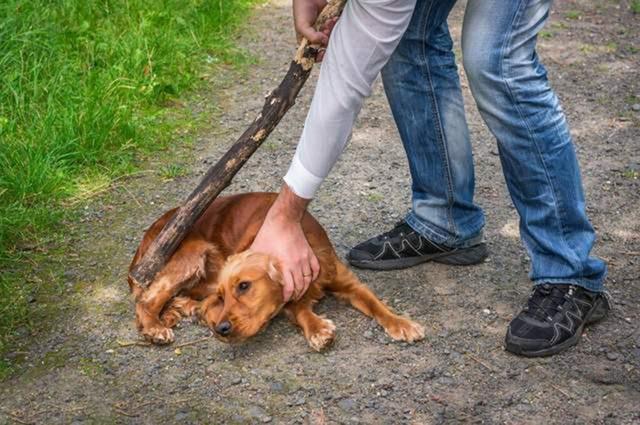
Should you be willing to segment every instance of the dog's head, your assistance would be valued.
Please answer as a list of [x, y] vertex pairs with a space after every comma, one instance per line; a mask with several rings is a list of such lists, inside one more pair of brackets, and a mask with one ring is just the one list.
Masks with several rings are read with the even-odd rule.
[[229, 257], [219, 273], [217, 292], [204, 300], [201, 306], [200, 316], [203, 322], [215, 331], [215, 336], [226, 342], [241, 342], [256, 334], [265, 327], [268, 323], [282, 308], [284, 304], [282, 293], [282, 277], [276, 265], [268, 255], [256, 253], [251, 251], [246, 251]]

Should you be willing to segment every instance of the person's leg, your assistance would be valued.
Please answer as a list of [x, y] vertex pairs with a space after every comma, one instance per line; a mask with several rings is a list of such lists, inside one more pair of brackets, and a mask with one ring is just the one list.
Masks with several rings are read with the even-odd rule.
[[460, 85], [447, 18], [456, 0], [418, 0], [408, 28], [389, 61], [382, 71], [383, 83], [409, 162], [412, 179], [412, 210], [407, 217], [408, 224], [431, 241], [451, 247], [461, 247], [475, 244], [485, 222], [481, 209], [473, 203], [474, 187], [473, 160]]
[[520, 217], [520, 234], [531, 258], [531, 278], [536, 286], [527, 307], [510, 325], [507, 337], [507, 349], [526, 355], [541, 355], [552, 354], [576, 343], [584, 324], [602, 317], [607, 305], [606, 298], [602, 293], [606, 267], [603, 261], [590, 255], [595, 237], [594, 231], [586, 215], [584, 197], [578, 163], [565, 117], [558, 100], [547, 79], [545, 70], [536, 53], [536, 36], [548, 18], [551, 0], [468, 0], [463, 29], [463, 61], [473, 95], [483, 118], [496, 138], [507, 186]]
[[434, 261], [458, 265], [474, 264], [486, 259], [487, 253], [482, 234], [484, 217], [481, 209], [473, 203], [474, 183], [473, 161], [463, 102], [452, 42], [446, 20], [456, 0], [418, 0], [409, 26], [382, 73], [385, 90], [408, 158], [412, 180], [412, 209], [405, 219], [390, 231], [359, 244], [350, 251], [348, 257], [350, 264], [357, 267], [377, 269], [391, 269], [408, 267], [427, 261]]

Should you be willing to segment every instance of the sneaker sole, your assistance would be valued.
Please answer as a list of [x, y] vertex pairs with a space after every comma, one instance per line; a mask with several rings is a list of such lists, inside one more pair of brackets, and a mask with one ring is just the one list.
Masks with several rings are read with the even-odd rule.
[[[543, 357], [557, 354], [577, 344], [581, 338], [584, 328], [603, 319], [607, 314], [606, 309], [604, 313], [598, 311], [603, 305], [605, 301], [601, 301], [601, 304], [591, 310], [583, 323], [579, 328], [574, 335], [562, 343], [554, 346], [539, 350], [529, 351], [525, 350], [521, 346], [511, 343], [507, 340], [505, 340], [505, 349], [511, 353], [525, 357]], [[597, 317], [594, 317], [597, 311], [599, 313]]]
[[417, 257], [413, 257], [384, 260], [371, 260], [367, 261], [353, 260], [347, 256], [347, 260], [349, 264], [357, 268], [377, 270], [394, 270], [407, 268], [415, 266], [419, 264], [431, 261], [451, 265], [471, 265], [483, 262], [488, 256], [488, 250], [485, 242], [471, 247], [458, 250]]

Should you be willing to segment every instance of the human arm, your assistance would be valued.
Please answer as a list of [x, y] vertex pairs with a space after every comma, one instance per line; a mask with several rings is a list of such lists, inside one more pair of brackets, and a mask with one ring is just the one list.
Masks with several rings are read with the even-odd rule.
[[[303, 294], [312, 280], [316, 278], [319, 270], [317, 261], [304, 236], [299, 221], [306, 206], [312, 198], [344, 149], [365, 97], [369, 95], [374, 81], [381, 69], [390, 57], [409, 23], [415, 4], [414, 0], [348, 0], [341, 18], [333, 28], [310, 109], [307, 116], [303, 132], [291, 165], [284, 179], [286, 184], [278, 197], [267, 217], [251, 249], [270, 254], [278, 260], [285, 278], [284, 295], [286, 301], [291, 293], [295, 293], [297, 298]], [[294, 0], [294, 16], [303, 16], [309, 21], [312, 14], [295, 15], [296, 3], [310, 3], [317, 4], [317, 0]], [[310, 272], [312, 276], [305, 278]]]

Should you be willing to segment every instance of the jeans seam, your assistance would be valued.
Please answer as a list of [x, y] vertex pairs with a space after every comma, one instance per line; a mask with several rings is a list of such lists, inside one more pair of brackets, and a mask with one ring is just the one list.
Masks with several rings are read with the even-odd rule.
[[[419, 220], [415, 215], [410, 213], [408, 217], [405, 218], [405, 221], [410, 222], [409, 225], [420, 234], [428, 239], [438, 243], [445, 244], [451, 242], [451, 237], [443, 235], [439, 232], [433, 229], [430, 225]], [[429, 237], [426, 237], [425, 233], [430, 233]], [[415, 229], [414, 226], [419, 226], [419, 229]]]
[[421, 25], [422, 51], [422, 55], [426, 65], [426, 77], [429, 83], [432, 102], [436, 127], [436, 133], [438, 136], [438, 146], [444, 159], [444, 167], [446, 171], [447, 189], [447, 218], [448, 224], [454, 234], [458, 234], [457, 227], [453, 218], [453, 197], [452, 178], [449, 163], [449, 158], [445, 142], [446, 136], [444, 133], [434, 88], [431, 73], [431, 66], [425, 49], [426, 39], [425, 34], [434, 2], [430, 2], [428, 10], [424, 17], [423, 25]]
[[604, 286], [601, 281], [597, 281], [585, 278], [542, 278], [532, 281], [535, 286], [547, 284], [553, 285], [560, 284], [570, 284], [578, 286], [594, 292], [605, 292]]
[[[559, 209], [559, 204], [554, 182], [551, 177], [546, 163], [539, 146], [527, 121], [524, 117], [520, 108], [518, 100], [505, 75], [506, 59], [506, 55], [505, 51], [507, 46], [511, 44], [514, 31], [508, 33], [501, 48], [500, 57], [501, 66], [500, 67], [500, 75], [501, 79], [504, 84], [518, 114], [525, 126], [531, 143], [535, 146], [536, 152], [539, 158], [545, 173], [545, 176], [551, 188], [551, 192], [554, 202], [554, 211], [559, 224], [561, 237], [565, 245], [573, 251], [565, 236], [566, 232]], [[520, 0], [518, 9], [511, 24], [512, 29], [515, 25], [521, 18], [526, 0]], [[581, 264], [577, 265], [572, 259], [571, 262], [579, 270], [581, 275], [583, 274], [583, 268]]]

